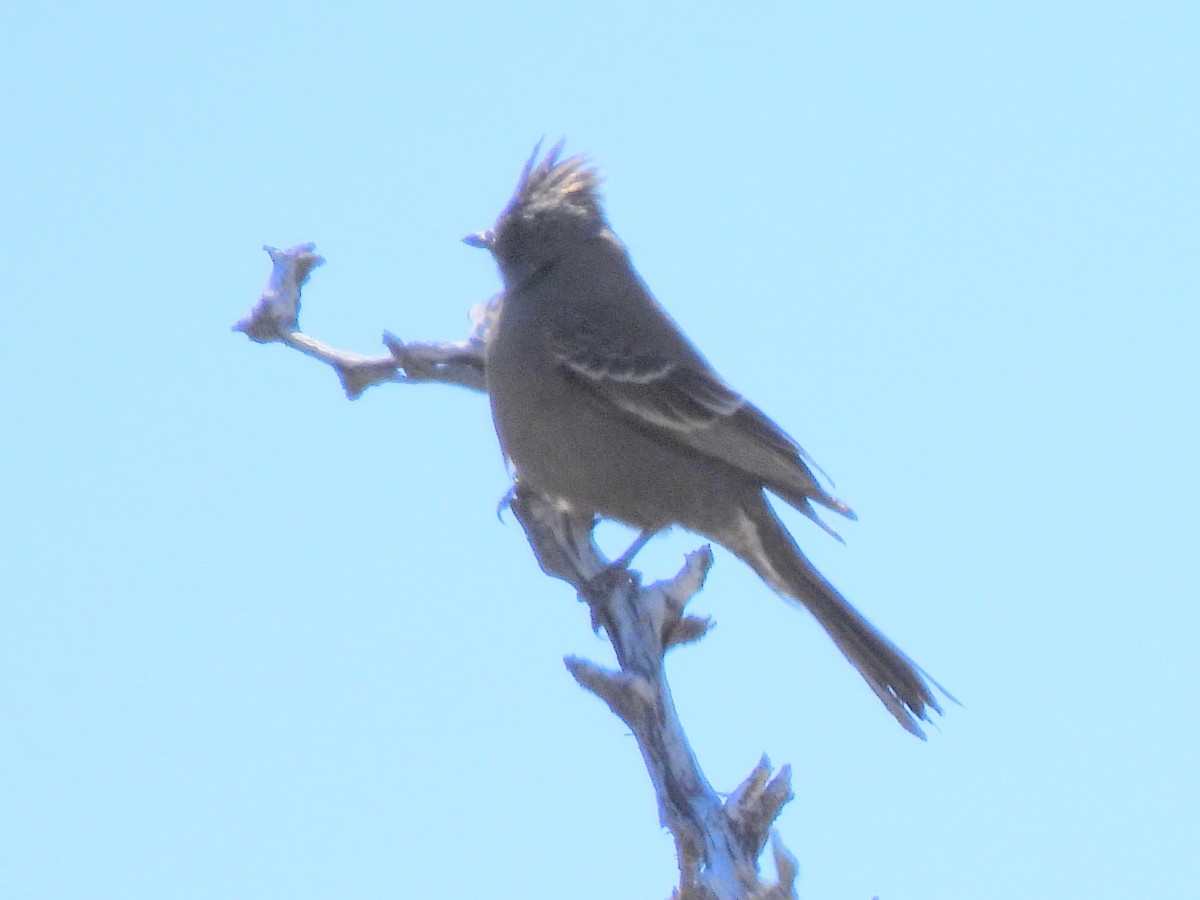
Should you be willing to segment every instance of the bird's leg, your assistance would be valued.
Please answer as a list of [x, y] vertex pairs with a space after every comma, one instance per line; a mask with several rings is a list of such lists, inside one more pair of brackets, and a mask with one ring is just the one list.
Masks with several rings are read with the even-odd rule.
[[588, 580], [581, 594], [590, 598], [607, 596], [619, 581], [632, 582], [636, 585], [639, 581], [637, 574], [630, 571], [629, 565], [637, 554], [658, 532], [657, 530], [643, 530], [626, 550], [615, 560], [611, 562], [600, 572]]
[[658, 530], [643, 530], [626, 550], [614, 561], [609, 566], [610, 569], [620, 569], [625, 570], [640, 551], [655, 535], [659, 533]]

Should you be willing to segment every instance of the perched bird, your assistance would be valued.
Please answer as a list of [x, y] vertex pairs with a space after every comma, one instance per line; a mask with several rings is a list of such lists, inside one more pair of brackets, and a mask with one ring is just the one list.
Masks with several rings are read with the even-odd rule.
[[765, 488], [819, 523], [813, 503], [853, 519], [851, 508], [824, 489], [813, 474], [814, 463], [793, 439], [722, 380], [651, 294], [606, 219], [598, 190], [599, 178], [582, 155], [560, 160], [562, 142], [539, 161], [537, 148], [525, 166], [513, 197], [490, 230], [465, 237], [465, 243], [490, 250], [503, 277], [504, 299], [486, 350], [486, 380], [496, 432], [520, 482], [572, 509], [623, 522], [647, 535], [677, 524], [724, 546], [754, 569], [775, 591], [807, 607], [901, 725], [922, 738], [917, 720], [929, 721], [929, 710], [941, 712], [928, 677], [845, 600], [804, 555], [764, 497]]

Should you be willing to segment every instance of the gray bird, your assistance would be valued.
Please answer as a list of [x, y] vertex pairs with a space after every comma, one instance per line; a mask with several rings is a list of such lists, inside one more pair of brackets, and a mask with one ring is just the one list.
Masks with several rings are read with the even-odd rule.
[[813, 503], [853, 519], [851, 508], [824, 489], [813, 474], [815, 464], [792, 438], [730, 387], [718, 375], [649, 292], [602, 211], [598, 176], [582, 155], [560, 160], [561, 142], [539, 162], [537, 148], [525, 166], [513, 197], [490, 230], [463, 238], [466, 243], [491, 251], [504, 282], [504, 299], [486, 350], [486, 378], [496, 432], [520, 482], [576, 511], [613, 519], [650, 534], [678, 524], [729, 549], [782, 595], [806, 606], [904, 729], [923, 737], [916, 720], [929, 721], [929, 710], [941, 711], [930, 687], [936, 684], [849, 604], [809, 562], [764, 497], [765, 488], [820, 524]]

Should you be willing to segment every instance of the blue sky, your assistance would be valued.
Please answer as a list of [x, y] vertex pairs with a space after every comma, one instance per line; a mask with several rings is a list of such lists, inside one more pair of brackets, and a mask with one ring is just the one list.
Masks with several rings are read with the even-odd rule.
[[[1200, 15], [1193, 4], [843, 7], [775, 3], [736, 13], [717, 5], [462, 4], [434, 13], [391, 4], [28, 4], [6, 10], [0, 37], [0, 360], [0, 859], [0, 896], [16, 898], [665, 897], [676, 874], [637, 749], [621, 724], [566, 675], [563, 655], [610, 658], [567, 587], [540, 576], [516, 525], [493, 515], [506, 483], [483, 397], [441, 386], [379, 388], [349, 404], [326, 369], [286, 349], [253, 345], [228, 329], [252, 305], [270, 269], [260, 245], [314, 241], [328, 260], [305, 291], [304, 329], [345, 349], [374, 353], [384, 327], [407, 339], [460, 339], [469, 309], [499, 285], [490, 259], [457, 239], [492, 222], [535, 140], [562, 136], [602, 167], [610, 218], [646, 280], [720, 371], [807, 446], [861, 516], [838, 546], [795, 515], [787, 518], [804, 548], [859, 607], [961, 699], [923, 744], [899, 729], [807, 615], [786, 605], [723, 551], [695, 610], [715, 616], [717, 629], [668, 663], [681, 714], [713, 784], [732, 789], [762, 753], [793, 765], [795, 798], [777, 824], [799, 864], [801, 897], [953, 898], [1191, 896], [1200, 877], [1196, 510], [1200, 184]], [[670, 574], [697, 539], [674, 533], [639, 556], [649, 578]]]

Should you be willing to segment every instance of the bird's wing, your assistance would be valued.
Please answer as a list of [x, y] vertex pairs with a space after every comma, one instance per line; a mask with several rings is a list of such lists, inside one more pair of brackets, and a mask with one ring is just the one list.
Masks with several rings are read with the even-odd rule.
[[573, 341], [556, 343], [554, 350], [557, 360], [571, 375], [633, 417], [683, 436], [709, 428], [720, 419], [730, 417], [746, 405], [745, 400], [718, 379], [654, 355], [632, 352], [632, 348], [609, 347], [578, 340], [578, 333]]
[[557, 361], [574, 379], [642, 425], [707, 455], [739, 467], [814, 519], [808, 499], [852, 517], [850, 507], [828, 493], [819, 483], [812, 469], [819, 468], [793, 439], [722, 380], [688, 343], [675, 348], [677, 361], [645, 349], [644, 342], [621, 338], [620, 333], [590, 327], [579, 319], [568, 322], [561, 319], [548, 336]]

